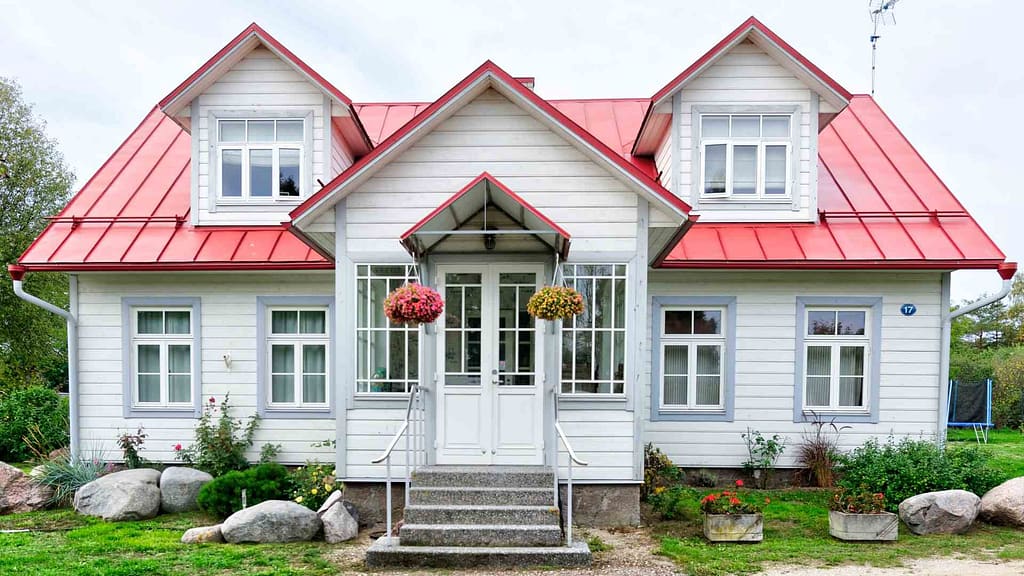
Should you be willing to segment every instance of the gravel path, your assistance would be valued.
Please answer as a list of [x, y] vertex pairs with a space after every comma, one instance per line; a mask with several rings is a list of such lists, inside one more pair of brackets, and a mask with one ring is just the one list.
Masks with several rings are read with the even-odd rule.
[[1024, 573], [1024, 561], [1003, 562], [956, 558], [934, 558], [909, 561], [905, 567], [897, 568], [877, 568], [865, 566], [842, 566], [825, 569], [787, 566], [774, 567], [758, 574], [758, 576], [1019, 576]]

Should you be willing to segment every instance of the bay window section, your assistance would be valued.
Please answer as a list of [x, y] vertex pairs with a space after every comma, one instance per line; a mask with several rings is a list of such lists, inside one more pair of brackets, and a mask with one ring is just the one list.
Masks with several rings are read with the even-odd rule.
[[301, 408], [305, 407], [324, 408], [328, 405], [329, 357], [329, 332], [327, 307], [312, 306], [308, 307], [272, 307], [267, 309], [270, 329], [266, 337], [270, 382], [268, 408]]
[[217, 126], [216, 159], [219, 178], [219, 198], [223, 200], [249, 200], [264, 201], [296, 199], [302, 195], [303, 157], [305, 153], [305, 121], [301, 119], [218, 119]]
[[565, 285], [575, 288], [584, 298], [584, 311], [579, 315], [562, 321], [562, 394], [591, 394], [624, 395], [626, 335], [626, 264], [587, 265], [571, 264], [562, 267]]
[[700, 150], [703, 197], [730, 197], [748, 199], [784, 199], [790, 196], [790, 171], [793, 136], [791, 126], [794, 116], [783, 114], [709, 114], [700, 116]]
[[407, 394], [419, 378], [419, 327], [393, 323], [385, 316], [383, 306], [385, 299], [390, 292], [407, 283], [418, 282], [415, 267], [411, 265], [398, 264], [394, 265], [356, 265], [357, 294], [356, 315], [356, 393], [361, 394]]

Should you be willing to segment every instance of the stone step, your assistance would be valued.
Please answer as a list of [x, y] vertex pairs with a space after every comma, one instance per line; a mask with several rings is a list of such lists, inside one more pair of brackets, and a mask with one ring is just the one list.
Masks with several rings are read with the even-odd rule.
[[550, 525], [456, 524], [419, 524], [403, 523], [398, 534], [407, 546], [490, 547], [513, 547], [558, 546], [562, 544], [562, 533], [559, 524]]
[[436, 505], [499, 505], [522, 506], [552, 506], [553, 498], [552, 487], [505, 488], [501, 487], [441, 487], [419, 486], [413, 485], [410, 491], [410, 500], [411, 504]]
[[387, 537], [382, 537], [371, 546], [366, 555], [366, 565], [371, 568], [384, 567], [474, 568], [478, 567], [499, 568], [536, 566], [567, 567], [589, 566], [591, 562], [591, 552], [585, 542], [576, 542], [570, 547], [561, 546], [543, 547], [464, 547], [442, 546], [403, 546], [400, 538], [394, 538], [390, 544]]
[[554, 473], [550, 467], [540, 466], [439, 466], [422, 466], [412, 473], [412, 485], [426, 487], [496, 487], [515, 488], [536, 487], [540, 488], [549, 487], [553, 489]]
[[545, 506], [466, 505], [432, 505], [412, 504], [404, 510], [404, 522], [411, 524], [462, 524], [485, 525], [559, 525], [559, 509], [549, 504]]

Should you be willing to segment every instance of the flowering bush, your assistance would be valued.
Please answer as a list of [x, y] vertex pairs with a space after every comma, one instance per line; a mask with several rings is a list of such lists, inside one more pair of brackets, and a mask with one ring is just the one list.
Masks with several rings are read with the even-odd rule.
[[569, 318], [582, 313], [584, 309], [583, 297], [573, 288], [557, 286], [545, 286], [532, 295], [527, 304], [527, 311], [534, 317], [545, 320], [555, 320]]
[[195, 429], [195, 443], [185, 448], [180, 442], [172, 446], [176, 459], [187, 465], [192, 466], [216, 476], [220, 476], [234, 470], [244, 470], [250, 466], [244, 452], [253, 445], [255, 432], [261, 420], [258, 415], [251, 416], [246, 424], [240, 419], [231, 417], [229, 395], [225, 395], [223, 401], [218, 405], [214, 397], [210, 397], [204, 407]]
[[[700, 500], [700, 510], [707, 514], [752, 514], [761, 512], [763, 506], [759, 503], [745, 498], [738, 490], [743, 487], [743, 480], [736, 480], [737, 491], [724, 491], [708, 494]], [[770, 498], [764, 498], [764, 505], [770, 504]]]
[[853, 514], [878, 514], [885, 511], [885, 495], [880, 492], [875, 493], [870, 491], [866, 485], [861, 485], [857, 491], [848, 491], [844, 488], [838, 489], [833, 495], [829, 503], [830, 510]]
[[341, 489], [342, 485], [336, 481], [333, 466], [315, 461], [307, 461], [306, 465], [295, 470], [292, 475], [293, 486], [292, 497], [294, 501], [315, 511], [324, 503], [329, 495], [336, 489]]
[[439, 293], [431, 288], [415, 283], [408, 283], [396, 289], [387, 296], [384, 302], [384, 313], [393, 323], [402, 324], [416, 324], [433, 322], [442, 314], [444, 307], [444, 303]]

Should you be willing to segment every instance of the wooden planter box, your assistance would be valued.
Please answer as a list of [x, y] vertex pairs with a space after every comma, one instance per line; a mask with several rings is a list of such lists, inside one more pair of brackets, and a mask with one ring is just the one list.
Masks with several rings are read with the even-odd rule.
[[704, 535], [710, 542], [761, 542], [763, 538], [763, 516], [760, 512], [755, 514], [705, 514], [703, 525]]
[[898, 536], [898, 515], [886, 511], [878, 514], [854, 514], [835, 511], [829, 511], [829, 532], [831, 536], [844, 541], [896, 541]]

